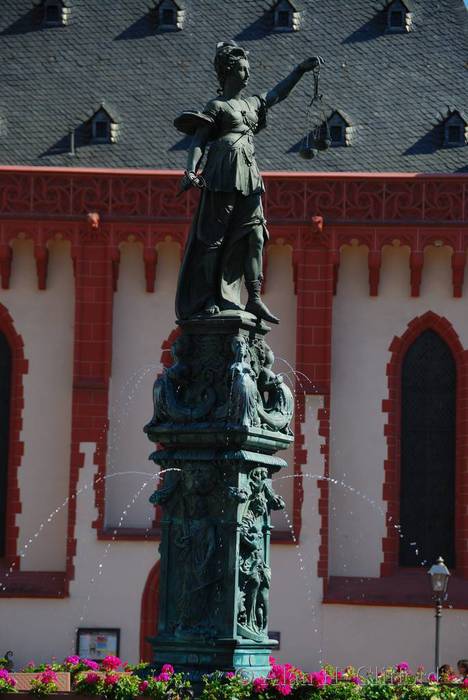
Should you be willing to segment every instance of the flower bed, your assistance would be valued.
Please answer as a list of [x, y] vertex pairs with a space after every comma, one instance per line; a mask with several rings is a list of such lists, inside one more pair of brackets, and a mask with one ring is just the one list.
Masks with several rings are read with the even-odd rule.
[[[329, 665], [316, 672], [308, 673], [289, 664], [279, 664], [271, 658], [271, 667], [267, 678], [250, 678], [242, 672], [214, 673], [204, 677], [199, 696], [202, 700], [280, 700], [288, 695], [293, 700], [468, 700], [468, 679], [443, 678], [439, 680], [432, 674], [425, 675], [422, 668], [412, 674], [406, 662], [372, 675], [360, 675], [351, 667], [341, 672]], [[29, 665], [21, 674], [30, 676], [29, 690], [25, 691], [18, 690], [15, 674], [0, 668], [0, 699], [11, 693], [19, 693], [24, 698], [53, 695], [55, 700], [69, 699], [71, 694], [92, 698], [101, 697], [107, 700], [167, 700], [190, 700], [194, 694], [190, 681], [182, 673], [175, 673], [171, 664], [165, 664], [157, 674], [149, 664], [140, 664], [136, 666], [125, 665], [116, 657], [108, 656], [99, 664], [93, 661], [70, 656], [61, 664], [53, 663], [40, 666]], [[60, 673], [68, 674], [71, 679], [71, 693], [61, 694], [58, 681]]]

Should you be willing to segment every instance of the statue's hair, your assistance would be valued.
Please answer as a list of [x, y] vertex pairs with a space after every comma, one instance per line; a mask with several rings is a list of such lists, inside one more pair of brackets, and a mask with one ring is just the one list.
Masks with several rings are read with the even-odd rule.
[[242, 48], [235, 42], [232, 41], [230, 42], [221, 42], [217, 44], [214, 62], [214, 66], [220, 86], [219, 92], [222, 92], [226, 79], [237, 63], [243, 59], [247, 59], [248, 52]]

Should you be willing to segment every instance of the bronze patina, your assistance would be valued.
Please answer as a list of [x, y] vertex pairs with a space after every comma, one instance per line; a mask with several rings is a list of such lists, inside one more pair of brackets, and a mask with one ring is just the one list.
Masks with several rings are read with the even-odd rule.
[[[293, 393], [273, 367], [275, 356], [264, 338], [270, 329], [264, 321], [278, 322], [260, 298], [263, 247], [268, 235], [261, 202], [263, 182], [255, 160], [253, 136], [266, 125], [267, 110], [285, 98], [304, 73], [320, 66], [322, 58], [307, 58], [270, 92], [248, 97], [242, 95], [250, 74], [247, 53], [233, 42], [218, 44], [214, 63], [220, 84], [220, 96], [208, 102], [203, 112], [186, 111], [176, 119], [176, 126], [193, 137], [181, 190], [196, 187], [201, 189], [198, 208], [194, 218], [179, 279], [176, 307], [180, 334], [172, 345], [173, 362], [153, 383], [154, 415], [144, 430], [158, 449], [150, 456], [161, 468], [169, 470], [150, 500], [162, 508], [159, 630], [152, 641], [154, 665], [169, 662], [198, 682], [205, 672], [240, 670], [255, 677], [269, 673], [269, 656], [277, 643], [268, 636], [269, 605], [271, 511], [284, 509], [284, 500], [272, 490], [272, 475], [288, 465], [276, 453], [292, 445]], [[241, 281], [245, 278], [249, 297], [245, 310], [240, 301]], [[197, 172], [207, 144], [211, 143], [203, 172]]]
[[[267, 322], [278, 323], [278, 319], [266, 306], [260, 298], [262, 279], [262, 258], [264, 243], [269, 238], [261, 201], [264, 184], [255, 159], [254, 135], [266, 127], [268, 110], [286, 98], [304, 74], [317, 68], [324, 60], [320, 57], [308, 58], [297, 66], [288, 76], [267, 92], [251, 96], [243, 95], [251, 74], [247, 52], [234, 42], [222, 42], [217, 45], [214, 64], [220, 87], [218, 97], [210, 100], [202, 112], [186, 111], [173, 122], [178, 129], [193, 136], [187, 162], [187, 169], [181, 183], [182, 191], [194, 186], [202, 189], [199, 203], [190, 232], [179, 279], [176, 302], [176, 311], [178, 319], [187, 319], [196, 314], [214, 315], [222, 311], [243, 309], [240, 298], [242, 278], [249, 293], [245, 311]], [[203, 172], [199, 175], [198, 170], [209, 143], [209, 148]]]

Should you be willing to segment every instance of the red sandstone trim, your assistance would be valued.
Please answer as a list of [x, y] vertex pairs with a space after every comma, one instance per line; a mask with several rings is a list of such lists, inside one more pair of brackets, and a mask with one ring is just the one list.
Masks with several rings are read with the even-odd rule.
[[97, 233], [88, 229], [81, 232], [80, 245], [75, 245], [73, 251], [75, 278], [75, 330], [71, 451], [67, 537], [67, 557], [66, 564], [67, 594], [69, 581], [74, 578], [74, 559], [77, 544], [75, 535], [76, 517], [76, 493], [79, 476], [79, 469], [83, 466], [84, 456], [80, 449], [81, 442], [96, 443], [94, 461], [97, 465], [97, 472], [94, 479], [95, 501], [99, 516], [93, 525], [98, 530], [104, 527], [104, 477], [106, 469], [108, 418], [108, 391], [112, 352], [112, 329], [113, 277], [111, 249], [108, 232], [104, 230]]
[[152, 648], [151, 644], [146, 640], [150, 637], [157, 636], [158, 619], [159, 613], [159, 602], [160, 594], [159, 590], [160, 576], [160, 561], [157, 561], [149, 573], [143, 592], [141, 606], [140, 633], [140, 660], [150, 662], [153, 660]]
[[[9, 444], [7, 484], [6, 530], [5, 557], [0, 561], [5, 568], [14, 567], [18, 570], [20, 563], [17, 548], [19, 529], [16, 522], [17, 515], [21, 512], [21, 497], [18, 478], [18, 469], [20, 468], [25, 445], [19, 440], [22, 428], [24, 402], [23, 381], [23, 375], [28, 372], [28, 362], [25, 358], [23, 340], [14, 327], [13, 321], [6, 307], [0, 304], [0, 330], [5, 336], [10, 346], [12, 359], [11, 376]], [[8, 582], [8, 577], [5, 581], [6, 586]]]
[[468, 397], [468, 353], [462, 346], [458, 336], [447, 319], [430, 311], [412, 320], [402, 337], [394, 337], [389, 349], [392, 354], [387, 367], [389, 397], [382, 402], [382, 411], [387, 414], [387, 422], [384, 429], [387, 445], [387, 459], [384, 464], [383, 500], [387, 502], [387, 535], [382, 539], [383, 559], [381, 566], [381, 576], [392, 576], [398, 571], [399, 537], [395, 527], [399, 522], [400, 492], [400, 466], [401, 446], [400, 441], [401, 419], [401, 376], [402, 362], [408, 348], [423, 331], [431, 329], [438, 333], [451, 349], [456, 363], [457, 375], [456, 419], [456, 486], [455, 525], [456, 575], [468, 579], [468, 460], [466, 456], [468, 444], [468, 423], [467, 419]]
[[[324, 396], [324, 406], [318, 412], [319, 434], [325, 439], [321, 449], [324, 459], [324, 476], [328, 476], [329, 434], [332, 311], [334, 280], [334, 256], [329, 247], [334, 238], [334, 231], [326, 228], [318, 232], [311, 226], [300, 230], [300, 239], [294, 250], [297, 285], [296, 367], [299, 373], [305, 394], [316, 394]], [[323, 579], [325, 588], [328, 575], [328, 483], [325, 479], [319, 481], [319, 511], [321, 518], [319, 557], [317, 568], [318, 576]], [[295, 528], [300, 533], [302, 498], [302, 484], [300, 479], [295, 479], [299, 484], [301, 490], [297, 494], [300, 505], [295, 512]], [[296, 469], [300, 470], [300, 464], [305, 464], [307, 457], [304, 449], [301, 460], [302, 443], [299, 437], [297, 449], [299, 456], [296, 463]], [[296, 424], [296, 434], [300, 434]]]
[[[398, 571], [395, 575], [382, 578], [354, 577], [330, 577], [323, 603], [328, 604], [361, 605], [400, 607], [417, 607], [433, 609], [434, 605], [431, 595], [427, 572], [423, 570], [409, 571]], [[466, 594], [466, 580], [455, 576], [451, 576], [448, 605], [454, 609], [468, 609], [468, 600]]]
[[[326, 595], [328, 580], [329, 548], [329, 483], [326, 478], [318, 481], [319, 495], [318, 511], [321, 518], [319, 556], [317, 567], [317, 575], [323, 579], [323, 589]], [[324, 397], [324, 404], [322, 408], [318, 410], [317, 418], [319, 425], [319, 435], [325, 440], [321, 446], [320, 451], [323, 456], [324, 466], [324, 476], [329, 477], [330, 427], [330, 394]]]
[[[14, 570], [10, 573], [8, 566], [4, 568], [0, 567], [0, 578], [4, 583], [6, 590], [0, 589], [0, 598], [64, 598], [68, 594], [66, 593], [67, 587], [66, 576], [64, 572], [22, 571]], [[4, 578], [7, 573], [8, 577]]]

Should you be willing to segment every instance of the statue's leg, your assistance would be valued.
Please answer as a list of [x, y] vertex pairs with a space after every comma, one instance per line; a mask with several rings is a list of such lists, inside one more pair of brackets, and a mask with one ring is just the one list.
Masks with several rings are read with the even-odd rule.
[[256, 317], [272, 323], [279, 323], [279, 319], [270, 312], [268, 308], [263, 302], [260, 295], [263, 278], [262, 275], [264, 235], [264, 230], [263, 225], [257, 224], [253, 229], [248, 238], [249, 246], [244, 267], [245, 282], [248, 293], [248, 301], [246, 305], [245, 310], [255, 315]]
[[217, 296], [216, 292], [218, 284], [219, 270], [219, 258], [221, 247], [218, 243], [212, 244], [200, 243], [203, 245], [202, 262], [202, 269], [206, 284], [206, 288], [210, 290], [204, 309], [205, 313], [214, 314], [219, 313], [219, 308], [217, 304]]

